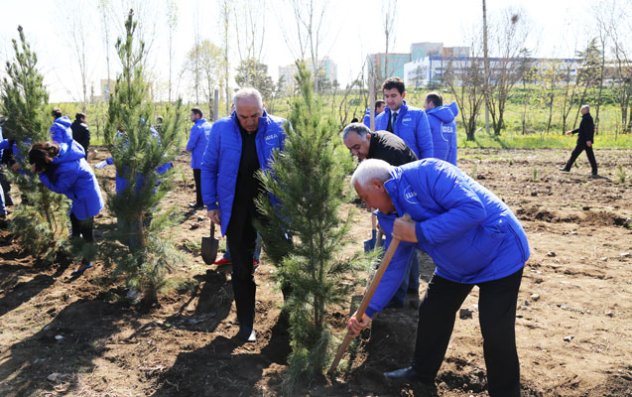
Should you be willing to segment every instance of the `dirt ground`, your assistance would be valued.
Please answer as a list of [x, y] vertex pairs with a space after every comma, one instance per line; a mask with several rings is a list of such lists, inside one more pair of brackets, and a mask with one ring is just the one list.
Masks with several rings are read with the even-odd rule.
[[[193, 180], [186, 155], [177, 160], [176, 190], [168, 196], [168, 204], [182, 209], [183, 221], [169, 232], [187, 259], [175, 267], [159, 307], [149, 314], [140, 313], [125, 298], [126, 290], [106, 280], [110, 271], [100, 263], [73, 282], [69, 275], [76, 265], [59, 263], [46, 266], [23, 254], [4, 229], [0, 231], [0, 396], [279, 396], [288, 348], [287, 336], [277, 323], [282, 297], [272, 278], [274, 268], [264, 260], [257, 274], [258, 283], [256, 328], [259, 338], [255, 344], [237, 344], [234, 339], [237, 329], [229, 277], [204, 264], [198, 253], [201, 237], [208, 232], [204, 211], [190, 212], [185, 205], [193, 199]], [[632, 396], [632, 151], [596, 150], [602, 178], [593, 180], [584, 155], [570, 174], [557, 171], [570, 153], [556, 150], [462, 150], [460, 166], [505, 201], [517, 213], [528, 234], [533, 253], [524, 274], [518, 305], [517, 332], [524, 396]], [[410, 307], [386, 311], [377, 317], [372, 330], [355, 344], [342, 372], [332, 383], [317, 379], [296, 394], [320, 396], [429, 396], [419, 385], [385, 382], [380, 373], [407, 365], [412, 355], [416, 325], [416, 310]], [[486, 382], [475, 290], [462, 306], [473, 314], [459, 316], [446, 357], [437, 380], [438, 396], [486, 396]], [[364, 212], [357, 211], [351, 238], [358, 242], [368, 237], [369, 221]], [[341, 308], [331, 314], [340, 337], [349, 308]], [[114, 221], [105, 214], [96, 220], [96, 238]], [[423, 262], [421, 297], [433, 268], [426, 258]], [[95, 163], [106, 155], [100, 151], [91, 162]], [[97, 172], [111, 178], [113, 169]], [[624, 178], [618, 164], [628, 173]]]

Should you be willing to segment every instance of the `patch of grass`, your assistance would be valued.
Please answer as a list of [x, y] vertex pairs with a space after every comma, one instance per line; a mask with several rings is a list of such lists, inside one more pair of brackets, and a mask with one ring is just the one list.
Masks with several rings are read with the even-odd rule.
[[616, 179], [619, 184], [625, 184], [627, 177], [627, 173], [625, 169], [622, 164], [619, 164], [617, 167], [616, 175]]

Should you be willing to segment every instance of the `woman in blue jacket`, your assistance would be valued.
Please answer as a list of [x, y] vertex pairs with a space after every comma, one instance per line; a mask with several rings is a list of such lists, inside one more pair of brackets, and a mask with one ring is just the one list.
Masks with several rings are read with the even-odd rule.
[[[29, 161], [33, 173], [37, 173], [43, 185], [54, 192], [66, 195], [72, 202], [70, 211], [71, 231], [72, 237], [82, 237], [87, 244], [93, 244], [93, 217], [99, 213], [104, 205], [98, 183], [93, 171], [84, 158], [86, 152], [74, 141], [69, 144], [59, 144], [46, 142], [34, 144], [29, 153]], [[83, 258], [79, 269], [71, 273], [74, 277], [79, 276], [92, 265], [89, 258]]]
[[[511, 210], [496, 196], [451, 164], [437, 159], [427, 159], [407, 164], [401, 167], [393, 167], [384, 161], [372, 159], [363, 161], [353, 175], [352, 182], [360, 198], [370, 207], [379, 209], [378, 220], [390, 246], [392, 235], [401, 241], [371, 301], [362, 322], [353, 317], [349, 322], [349, 329], [355, 334], [370, 324], [370, 317], [384, 308], [394, 294], [404, 277], [407, 263], [414, 247], [422, 249], [432, 257], [436, 268], [420, 307], [416, 346], [412, 366], [384, 374], [388, 379], [415, 380], [429, 384], [433, 383], [445, 354], [454, 325], [456, 312], [475, 285], [479, 287], [479, 315], [490, 396], [520, 397], [519, 363], [515, 340], [515, 324], [517, 297], [524, 265], [530, 254], [526, 234]], [[406, 213], [412, 218], [412, 223], [402, 219]]]

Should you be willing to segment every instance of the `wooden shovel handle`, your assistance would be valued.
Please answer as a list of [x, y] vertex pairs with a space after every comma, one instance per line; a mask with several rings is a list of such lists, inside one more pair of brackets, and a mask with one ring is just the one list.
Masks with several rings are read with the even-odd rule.
[[[400, 242], [398, 238], [393, 238], [368, 289], [365, 293], [358, 309], [356, 312], [356, 320], [361, 321], [370, 302], [383, 276], [389, 265]], [[348, 330], [342, 343], [339, 347], [335, 357], [329, 369], [328, 373], [333, 373], [337, 367], [342, 357], [348, 346], [354, 337]], [[404, 217], [405, 220], [410, 221], [410, 217], [407, 213]]]

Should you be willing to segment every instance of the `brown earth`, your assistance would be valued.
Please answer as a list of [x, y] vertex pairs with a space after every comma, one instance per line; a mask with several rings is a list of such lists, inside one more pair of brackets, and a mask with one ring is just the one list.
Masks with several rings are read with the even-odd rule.
[[[158, 308], [150, 313], [141, 313], [125, 299], [126, 290], [104, 277], [112, 272], [100, 263], [77, 280], [69, 279], [74, 266], [58, 262], [48, 267], [23, 254], [5, 230], [0, 232], [0, 396], [278, 396], [288, 350], [287, 337], [277, 325], [281, 295], [272, 278], [274, 267], [264, 262], [257, 274], [257, 344], [239, 345], [233, 338], [237, 332], [230, 283], [224, 274], [204, 265], [198, 254], [200, 238], [208, 231], [204, 211], [188, 212], [184, 209], [193, 196], [192, 176], [186, 155], [177, 160], [176, 190], [168, 196], [168, 204], [183, 209], [184, 219], [169, 232], [187, 260], [176, 265]], [[570, 175], [557, 170], [569, 153], [556, 150], [463, 150], [460, 166], [509, 204], [519, 216], [529, 236], [532, 254], [524, 274], [519, 301], [517, 331], [524, 396], [632, 396], [632, 151], [600, 150], [596, 153], [604, 178], [592, 180], [584, 156]], [[341, 375], [331, 383], [316, 379], [298, 395], [381, 395], [430, 395], [418, 385], [385, 382], [380, 373], [406, 365], [412, 354], [416, 324], [416, 310], [408, 308], [396, 311], [388, 310], [375, 319], [373, 329], [352, 347]], [[487, 396], [481, 338], [477, 319], [477, 289], [462, 306], [473, 311], [473, 318], [457, 320], [449, 350], [436, 382], [439, 396]], [[369, 221], [362, 211], [357, 211], [351, 237], [357, 241], [367, 238]], [[349, 308], [339, 308], [331, 317], [341, 337]], [[113, 220], [105, 214], [97, 219], [97, 239]], [[433, 267], [425, 258], [422, 277], [427, 281]], [[96, 162], [105, 156], [101, 151], [91, 162]], [[617, 165], [629, 173], [624, 179]], [[98, 172], [111, 178], [113, 171]]]

